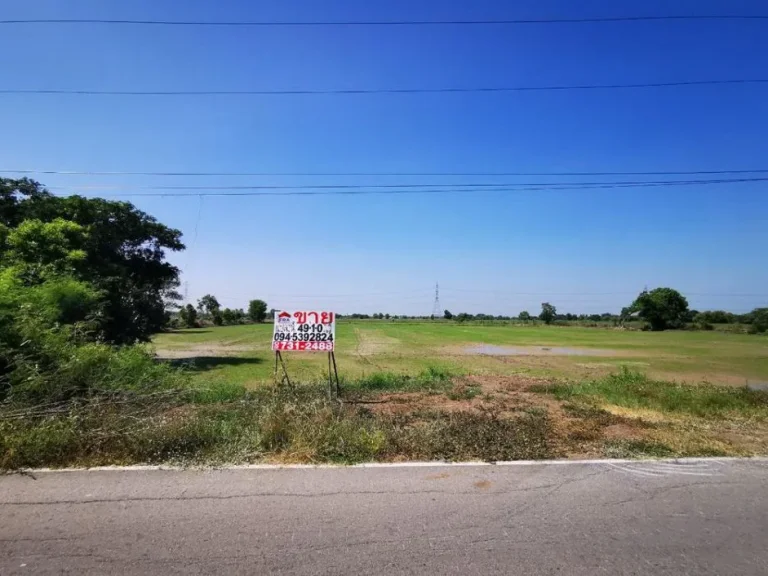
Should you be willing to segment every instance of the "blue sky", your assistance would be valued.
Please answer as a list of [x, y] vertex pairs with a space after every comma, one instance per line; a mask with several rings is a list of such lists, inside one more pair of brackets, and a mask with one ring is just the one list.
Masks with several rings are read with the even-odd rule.
[[[252, 297], [263, 297], [274, 307], [318, 306], [347, 311], [429, 314], [437, 279], [444, 309], [512, 315], [549, 300], [564, 312], [619, 311], [644, 286], [670, 285], [689, 295], [692, 307], [744, 311], [768, 303], [768, 194], [765, 182], [697, 187], [400, 196], [203, 198], [136, 198], [130, 200], [165, 223], [183, 230], [189, 250], [171, 259], [183, 269], [192, 299], [211, 291], [227, 306], [243, 306]], [[0, 95], [0, 168], [100, 171], [315, 172], [461, 172], [646, 171], [768, 168], [768, 84], [655, 89], [475, 94], [154, 98]], [[411, 28], [171, 28], [72, 26], [2, 27], [0, 37], [0, 88], [150, 90], [446, 87], [655, 82], [766, 77], [768, 21], [732, 21]], [[501, 1], [446, 2], [434, 0], [357, 1], [141, 0], [125, 3], [96, 0], [6, 0], [1, 18], [136, 18], [226, 20], [443, 19], [530, 18], [639, 14], [768, 13], [763, 2]], [[525, 182], [558, 181], [553, 177], [176, 177], [40, 175], [38, 179], [49, 186], [258, 185]]]

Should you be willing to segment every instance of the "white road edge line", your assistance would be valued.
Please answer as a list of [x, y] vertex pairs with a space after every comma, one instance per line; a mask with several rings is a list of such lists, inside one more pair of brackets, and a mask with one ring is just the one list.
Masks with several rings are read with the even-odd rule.
[[595, 459], [573, 460], [529, 460], [490, 462], [475, 461], [463, 462], [444, 462], [440, 461], [387, 463], [366, 463], [351, 465], [327, 464], [255, 464], [212, 466], [137, 465], [127, 466], [103, 466], [87, 468], [48, 468], [24, 469], [25, 472], [36, 473], [134, 471], [217, 471], [240, 470], [280, 470], [303, 469], [310, 470], [325, 469], [396, 468], [472, 467], [517, 467], [550, 465], [565, 466], [569, 465], [624, 464], [656, 464], [660, 463], [677, 464], [712, 462], [722, 463], [729, 462], [760, 462], [768, 464], [768, 457], [741, 457], [717, 458], [693, 457], [687, 458], [653, 459]]

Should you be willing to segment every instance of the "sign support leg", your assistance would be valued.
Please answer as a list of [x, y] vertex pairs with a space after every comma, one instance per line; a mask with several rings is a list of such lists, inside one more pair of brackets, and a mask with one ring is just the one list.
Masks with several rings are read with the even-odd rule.
[[[275, 381], [278, 386], [282, 385], [285, 381], [290, 386], [292, 386], [288, 375], [286, 366], [283, 359], [280, 351], [278, 350], [275, 354]], [[278, 384], [277, 380], [278, 360], [279, 360], [282, 370], [283, 374]]]
[[275, 359], [274, 372], [273, 376], [275, 385], [278, 385], [277, 375], [278, 373], [278, 360], [279, 352], [275, 350]]
[[[340, 398], [341, 392], [340, 385], [337, 368], [335, 357], [335, 353], [333, 351], [329, 353], [329, 364], [331, 360], [332, 360], [335, 383], [336, 394], [337, 398]], [[330, 374], [330, 368], [329, 371]]]

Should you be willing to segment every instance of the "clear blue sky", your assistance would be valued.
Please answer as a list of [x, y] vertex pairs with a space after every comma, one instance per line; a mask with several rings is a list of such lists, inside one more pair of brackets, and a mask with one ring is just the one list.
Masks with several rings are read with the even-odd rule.
[[[768, 185], [754, 183], [685, 188], [419, 196], [204, 198], [196, 243], [192, 244], [200, 201], [196, 198], [131, 198], [136, 205], [184, 232], [189, 251], [171, 258], [183, 269], [191, 298], [214, 292], [226, 306], [243, 306], [250, 297], [263, 297], [274, 307], [319, 306], [344, 311], [430, 314], [435, 280], [439, 280], [444, 309], [512, 315], [548, 300], [564, 312], [618, 311], [644, 286], [672, 285], [688, 295], [693, 307], [743, 311], [768, 303]], [[478, 94], [168, 98], [0, 95], [0, 167], [108, 171], [425, 172], [700, 170], [768, 168], [768, 85], [654, 89]], [[123, 90], [275, 89], [510, 86], [752, 78], [768, 77], [768, 22], [712, 22], [409, 28], [185, 28], [53, 26], [0, 27], [0, 88], [45, 88]], [[436, 19], [531, 18], [637, 14], [768, 13], [762, 1], [549, 1], [317, 0], [137, 0], [122, 3], [99, 0], [5, 0], [1, 18], [135, 18], [233, 20]], [[48, 186], [98, 185], [347, 184], [547, 181], [542, 177], [341, 177], [179, 178], [38, 176]]]

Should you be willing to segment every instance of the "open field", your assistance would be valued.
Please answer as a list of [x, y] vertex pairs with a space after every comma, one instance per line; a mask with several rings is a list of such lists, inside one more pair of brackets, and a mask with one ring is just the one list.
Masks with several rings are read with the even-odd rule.
[[[659, 333], [596, 328], [356, 321], [337, 325], [337, 355], [349, 414], [368, 413], [381, 428], [386, 447], [375, 458], [512, 459], [516, 458], [744, 455], [768, 453], [768, 392], [764, 392], [768, 378], [768, 339], [764, 337], [710, 332], [670, 331]], [[270, 345], [271, 325], [256, 325], [181, 331], [156, 337], [158, 354], [193, 369], [195, 385], [217, 391], [236, 384], [258, 392], [271, 388], [274, 365]], [[327, 369], [325, 354], [285, 353], [290, 375], [298, 383], [322, 382]]]
[[610, 329], [373, 322], [339, 323], [337, 332], [339, 369], [343, 380], [342, 402], [328, 399], [325, 384], [328, 357], [321, 353], [285, 353], [293, 385], [276, 389], [272, 382], [273, 356], [269, 348], [270, 325], [210, 328], [157, 335], [155, 346], [161, 360], [129, 354], [122, 358], [119, 373], [136, 376], [122, 379], [121, 388], [95, 391], [84, 398], [38, 405], [10, 404], [0, 409], [0, 469], [48, 466], [162, 463], [208, 464], [254, 462], [344, 462], [422, 460], [502, 460], [555, 458], [768, 455], [768, 391], [759, 390], [768, 379], [768, 338], [708, 332], [630, 332]]
[[[768, 337], [712, 332], [668, 331], [659, 333], [576, 327], [481, 325], [446, 323], [401, 323], [382, 321], [342, 322], [337, 325], [337, 359], [342, 377], [353, 379], [379, 372], [415, 374], [433, 366], [472, 375], [525, 376], [577, 380], [602, 376], [626, 366], [639, 370], [655, 378], [674, 381], [742, 386], [749, 382], [768, 382]], [[158, 335], [154, 342], [159, 356], [181, 362], [187, 358], [195, 369], [197, 382], [236, 384], [255, 387], [272, 380], [274, 355], [270, 352], [271, 325], [262, 324], [186, 330]], [[327, 367], [325, 354], [285, 353], [289, 371], [298, 380], [318, 380]], [[516, 347], [512, 351], [493, 347]]]

